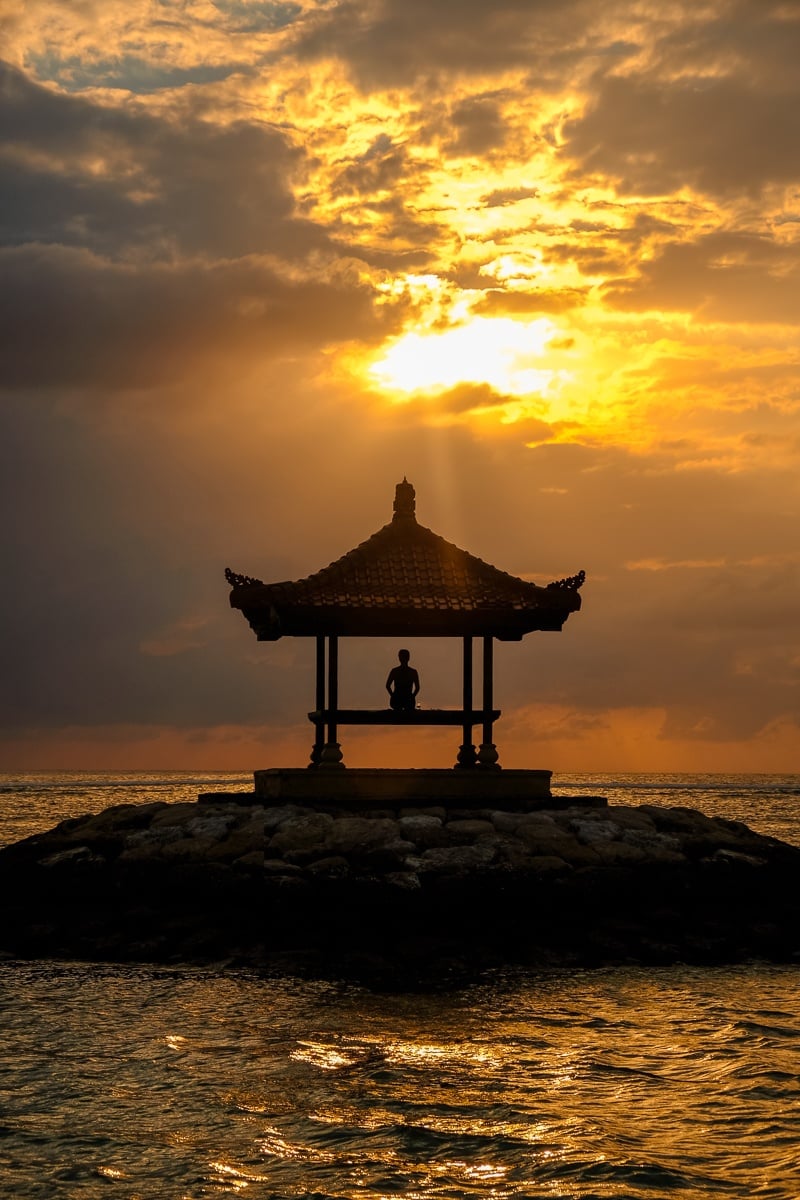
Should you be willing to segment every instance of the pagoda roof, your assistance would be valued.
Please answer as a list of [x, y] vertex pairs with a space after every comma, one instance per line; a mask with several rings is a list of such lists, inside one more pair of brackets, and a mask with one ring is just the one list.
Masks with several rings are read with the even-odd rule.
[[225, 570], [231, 587], [230, 604], [243, 612], [259, 640], [276, 640], [282, 636], [494, 636], [504, 640], [517, 640], [532, 630], [560, 630], [568, 615], [581, 607], [578, 591], [584, 579], [584, 573], [542, 587], [513, 576], [468, 553], [417, 522], [413, 486], [405, 480], [397, 486], [393, 520], [348, 553], [321, 570], [301, 580], [269, 584]]

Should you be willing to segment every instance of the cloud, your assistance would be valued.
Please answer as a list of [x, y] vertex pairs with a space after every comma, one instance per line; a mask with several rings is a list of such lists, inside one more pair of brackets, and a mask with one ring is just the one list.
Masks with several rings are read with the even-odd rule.
[[347, 0], [332, 9], [322, 10], [305, 24], [294, 46], [296, 54], [305, 59], [339, 58], [352, 69], [361, 87], [368, 89], [414, 84], [422, 75], [458, 72], [479, 75], [516, 68], [533, 69], [538, 60], [548, 59], [551, 72], [554, 68], [553, 59], [566, 58], [563, 47], [574, 42], [576, 25], [581, 32], [581, 16], [593, 7], [585, 0], [503, 0], [490, 6], [477, 0], [440, 0], [435, 6], [419, 0]]
[[264, 123], [238, 121], [219, 125], [185, 111], [157, 113], [136, 104], [121, 107], [93, 98], [58, 93], [32, 82], [20, 71], [7, 66], [0, 69], [0, 90], [3, 100], [0, 121], [0, 180], [6, 199], [0, 219], [0, 235], [5, 242], [22, 240], [80, 245], [112, 257], [169, 258], [184, 254], [229, 257], [276, 251], [288, 256], [331, 247], [328, 236], [318, 226], [295, 215], [289, 177], [302, 166], [302, 154], [281, 132]]
[[[571, 288], [522, 290], [522, 288], [511, 290], [492, 289], [486, 290], [481, 298], [475, 303], [473, 311], [480, 315], [524, 314], [549, 312], [554, 313], [564, 312], [583, 305], [587, 298], [587, 289]], [[568, 338], [560, 348], [567, 348]]]
[[130, 265], [101, 259], [85, 250], [37, 245], [0, 250], [0, 387], [75, 386], [135, 389], [176, 381], [210, 368], [227, 375], [269, 358], [321, 347], [329, 342], [362, 338], [378, 340], [391, 326], [389, 312], [376, 313], [372, 289], [360, 284], [357, 271], [340, 271], [335, 264], [309, 264], [304, 277], [286, 279], [273, 262], [248, 257], [234, 262]]
[[731, 200], [745, 194], [753, 198], [772, 184], [785, 185], [800, 181], [800, 132], [793, 115], [800, 99], [800, 88], [797, 77], [764, 88], [746, 78], [702, 72], [693, 77], [681, 72], [677, 78], [611, 74], [598, 78], [585, 113], [564, 123], [565, 149], [575, 163], [573, 177], [589, 175], [612, 180], [619, 192], [642, 196], [658, 196], [691, 188], [695, 192]]
[[481, 155], [501, 149], [506, 135], [506, 130], [501, 98], [491, 94], [468, 97], [456, 105], [451, 111], [450, 118], [456, 134], [448, 146], [450, 153], [457, 155]]
[[[118, 753], [146, 754], [264, 754], [270, 736], [306, 761], [314, 646], [287, 641], [265, 648], [227, 606], [224, 565], [269, 579], [303, 577], [358, 543], [390, 518], [393, 484], [405, 474], [416, 483], [421, 521], [504, 570], [544, 583], [587, 569], [583, 610], [558, 634], [497, 648], [500, 741], [529, 766], [532, 745], [619, 765], [728, 763], [796, 744], [799, 471], [797, 174], [798, 26], [795, 6], [771, 1], [525, 0], [355, 0], [161, 5], [87, 1], [19, 6], [4, 28], [11, 60], [0, 75], [0, 437], [3, 559], [4, 721], [69, 757], [69, 738], [93, 754], [120, 733]], [[366, 371], [401, 336], [466, 331], [462, 341], [437, 340], [450, 381], [478, 339], [477, 315], [514, 334], [537, 312], [549, 315], [521, 396], [488, 385], [488, 359], [475, 380], [395, 404]], [[342, 683], [371, 705], [397, 647], [345, 646]], [[458, 703], [458, 646], [419, 648], [426, 690]], [[435, 755], [433, 743], [363, 737], [370, 756]]]
[[654, 309], [694, 311], [708, 319], [727, 322], [795, 324], [800, 318], [800, 245], [778, 241], [765, 234], [731, 230], [711, 233], [680, 243], [669, 243], [658, 249], [650, 260], [642, 264], [632, 279], [610, 280], [605, 289], [605, 300], [611, 306], [628, 312]]

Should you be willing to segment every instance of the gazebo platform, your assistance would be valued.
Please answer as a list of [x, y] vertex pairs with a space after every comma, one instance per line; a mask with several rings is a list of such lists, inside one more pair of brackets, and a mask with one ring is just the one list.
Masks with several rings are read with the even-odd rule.
[[395, 769], [341, 768], [326, 770], [275, 768], [254, 772], [256, 795], [269, 803], [327, 805], [352, 809], [373, 809], [385, 807], [421, 807], [440, 806], [473, 809], [491, 808], [518, 811], [540, 808], [551, 800], [550, 783], [552, 772], [548, 770], [470, 769]]

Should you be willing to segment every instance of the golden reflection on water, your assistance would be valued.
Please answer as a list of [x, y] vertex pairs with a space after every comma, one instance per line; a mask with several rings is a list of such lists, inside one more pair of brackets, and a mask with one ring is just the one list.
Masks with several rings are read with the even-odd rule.
[[300, 1048], [291, 1053], [290, 1058], [296, 1061], [308, 1063], [326, 1071], [336, 1071], [345, 1067], [354, 1066], [358, 1061], [358, 1057], [343, 1053], [338, 1047], [314, 1042], [299, 1042]]
[[[549, 977], [514, 988], [443, 997], [377, 997], [354, 991], [226, 976], [167, 979], [128, 969], [129, 996], [113, 1010], [87, 1003], [87, 989], [107, 987], [95, 968], [58, 967], [58, 989], [44, 969], [0, 966], [0, 978], [13, 985], [7, 1060], [20, 1084], [3, 1098], [12, 1111], [14, 1148], [31, 1182], [18, 1196], [39, 1195], [44, 1145], [50, 1171], [83, 1172], [86, 1200], [117, 1189], [129, 1197], [243, 1195], [255, 1200], [316, 1195], [352, 1200], [473, 1200], [583, 1200], [646, 1200], [667, 1195], [795, 1197], [800, 1029], [796, 970], [757, 968], [617, 972]], [[26, 1020], [32, 993], [37, 1006], [36, 1029]]]

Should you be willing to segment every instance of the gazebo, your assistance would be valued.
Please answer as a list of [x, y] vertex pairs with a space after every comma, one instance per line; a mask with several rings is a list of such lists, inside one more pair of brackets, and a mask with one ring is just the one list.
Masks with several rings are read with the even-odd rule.
[[[269, 584], [226, 569], [231, 606], [241, 610], [260, 641], [274, 641], [284, 636], [316, 638], [316, 707], [308, 715], [316, 730], [309, 768], [321, 770], [344, 767], [338, 728], [342, 725], [429, 725], [462, 727], [462, 741], [455, 766], [462, 770], [500, 770], [492, 729], [501, 712], [493, 707], [493, 640], [518, 641], [531, 631], [560, 631], [569, 614], [580, 609], [584, 572], [541, 586], [510, 575], [459, 548], [416, 521], [414, 487], [405, 478], [396, 488], [392, 520], [360, 545], [321, 570], [301, 580]], [[460, 637], [463, 642], [462, 708], [458, 709], [341, 709], [338, 700], [338, 640], [346, 636], [375, 637]], [[475, 708], [473, 697], [473, 647], [476, 637], [483, 641], [481, 707]], [[482, 738], [477, 750], [473, 743], [473, 728], [480, 725]]]

